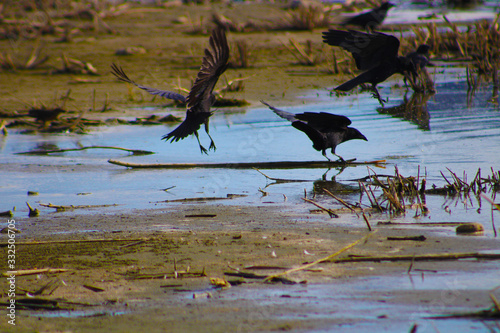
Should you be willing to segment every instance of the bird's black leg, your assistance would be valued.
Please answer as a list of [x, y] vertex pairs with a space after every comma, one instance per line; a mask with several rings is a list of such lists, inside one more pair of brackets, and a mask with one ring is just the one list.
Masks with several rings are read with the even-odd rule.
[[206, 148], [202, 146], [200, 141], [199, 138], [197, 131], [194, 132], [194, 133], [197, 140], [202, 154], [203, 154], [203, 153], [208, 155], [208, 152]]
[[334, 153], [332, 153], [340, 159], [338, 161], [342, 163], [348, 163], [339, 155]]
[[378, 90], [374, 84], [372, 87], [372, 88], [374, 92], [373, 92], [372, 96], [378, 100], [382, 107], [384, 107], [384, 103], [385, 103], [389, 100], [383, 100], [380, 95], [378, 91]]
[[328, 156], [326, 154], [326, 150], [322, 150], [322, 155], [326, 158], [327, 158], [328, 161], [331, 162], [330, 158], [328, 158]]
[[207, 134], [209, 137], [211, 141], [210, 145], [209, 150], [212, 150], [212, 148], [214, 152], [216, 149], [216, 147], [214, 141], [208, 132], [207, 133]]
[[214, 150], [214, 152], [216, 151], [216, 147], [214, 141], [209, 133], [208, 119], [206, 123], [205, 121], [205, 131], [209, 137], [211, 141], [210, 145], [209, 150]]

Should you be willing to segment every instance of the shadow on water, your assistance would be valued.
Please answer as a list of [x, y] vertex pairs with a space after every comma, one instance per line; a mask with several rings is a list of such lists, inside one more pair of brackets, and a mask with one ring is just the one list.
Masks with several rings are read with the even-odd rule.
[[430, 116], [427, 107], [427, 101], [435, 94], [425, 94], [416, 92], [411, 95], [410, 99], [407, 98], [407, 94], [405, 94], [403, 101], [400, 105], [389, 107], [378, 108], [377, 111], [381, 114], [387, 114], [397, 118], [402, 118], [411, 122], [417, 125], [421, 129], [426, 130], [430, 130]]

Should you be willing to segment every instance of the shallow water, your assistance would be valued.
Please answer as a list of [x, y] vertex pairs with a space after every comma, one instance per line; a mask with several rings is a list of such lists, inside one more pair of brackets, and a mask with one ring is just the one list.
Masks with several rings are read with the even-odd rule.
[[[348, 167], [344, 170], [311, 169], [261, 170], [271, 177], [307, 181], [275, 184], [253, 169], [129, 169], [107, 163], [110, 158], [139, 163], [171, 163], [298, 161], [324, 160], [320, 153], [314, 150], [309, 139], [265, 107], [257, 107], [233, 111], [219, 110], [211, 119], [211, 134], [217, 145], [217, 151], [207, 155], [200, 154], [196, 140], [191, 137], [179, 142], [170, 144], [160, 140], [161, 136], [170, 131], [173, 126], [122, 126], [97, 128], [87, 135], [67, 134], [22, 134], [18, 131], [11, 131], [7, 137], [0, 138], [0, 177], [5, 180], [0, 186], [0, 212], [17, 206], [16, 215], [27, 216], [26, 204], [49, 203], [60, 205], [79, 205], [116, 204], [120, 206], [98, 209], [105, 211], [156, 207], [175, 204], [161, 201], [195, 197], [224, 197], [228, 194], [243, 194], [247, 196], [217, 203], [252, 205], [265, 203], [283, 206], [308, 216], [313, 207], [301, 200], [305, 189], [311, 196], [315, 185], [351, 192], [343, 197], [352, 202], [358, 202], [357, 182], [352, 180], [368, 176], [367, 166]], [[303, 97], [314, 98], [315, 102], [283, 109], [296, 113], [307, 111], [340, 113], [352, 119], [352, 126], [360, 130], [370, 141], [353, 140], [337, 146], [337, 153], [348, 159], [356, 157], [358, 161], [387, 160], [385, 168], [370, 166], [378, 174], [394, 175], [394, 165], [405, 176], [426, 174], [428, 187], [432, 185], [442, 186], [446, 183], [440, 172], [451, 179], [447, 167], [461, 177], [466, 173], [469, 183], [481, 167], [483, 177], [491, 174], [491, 168], [497, 171], [500, 165], [500, 122], [498, 105], [490, 102], [492, 91], [490, 86], [481, 87], [476, 93], [471, 103], [467, 103], [467, 87], [462, 79], [464, 70], [435, 68], [438, 94], [429, 97], [411, 112], [395, 108], [406, 100], [418, 105], [419, 100], [403, 89], [381, 85], [381, 95], [390, 99], [383, 109], [367, 92], [346, 96], [334, 97], [326, 90], [306, 93]], [[490, 205], [482, 200], [482, 209], [478, 210], [480, 202], [474, 197], [469, 200], [447, 198], [443, 196], [427, 195], [427, 204], [430, 209], [430, 215], [417, 220], [423, 222], [463, 221], [484, 223], [487, 236], [492, 236]], [[151, 150], [157, 154], [142, 156], [131, 156], [121, 151], [98, 149], [64, 153], [48, 156], [16, 155], [16, 153], [35, 150], [44, 147], [65, 149], [92, 145], [118, 146], [133, 149]], [[173, 113], [182, 117], [182, 111], [166, 109], [138, 110], [141, 115]], [[334, 223], [359, 224], [359, 219], [347, 214]], [[391, 219], [400, 222], [414, 222], [414, 212], [410, 211], [407, 215]], [[316, 199], [325, 205], [336, 206], [329, 197], [320, 196]], [[201, 142], [207, 146], [209, 141], [204, 132], [200, 131]], [[43, 214], [53, 213], [53, 209], [39, 207]], [[389, 220], [389, 215], [379, 215], [377, 220]], [[28, 191], [40, 192], [38, 196], [27, 196]], [[316, 218], [330, 222], [328, 217], [320, 215]], [[259, 189], [265, 189], [269, 195], [263, 197]], [[96, 210], [80, 210], [81, 214]], [[443, 228], [448, 233], [454, 229]], [[280, 108], [279, 102], [271, 103]], [[330, 181], [321, 185], [322, 180]]]

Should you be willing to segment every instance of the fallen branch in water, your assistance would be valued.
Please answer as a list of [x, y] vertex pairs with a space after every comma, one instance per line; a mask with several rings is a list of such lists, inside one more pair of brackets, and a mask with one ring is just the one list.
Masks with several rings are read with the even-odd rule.
[[39, 155], [46, 155], [55, 153], [59, 153], [73, 151], [78, 151], [90, 149], [112, 149], [125, 151], [130, 152], [134, 155], [142, 155], [155, 154], [154, 152], [150, 151], [142, 150], [128, 149], [120, 147], [106, 146], [88, 146], [86, 147], [67, 149], [43, 150], [36, 151], [22, 152], [16, 153], [16, 154]]
[[101, 208], [105, 207], [109, 207], [118, 206], [118, 204], [114, 204], [94, 205], [54, 205], [50, 203], [48, 204], [39, 203], [40, 206], [50, 208], [55, 208], [57, 212], [58, 211], [63, 211], [77, 209]]
[[471, 258], [489, 260], [500, 260], [500, 254], [478, 253], [446, 253], [444, 254], [435, 254], [413, 255], [398, 255], [392, 256], [388, 255], [376, 256], [367, 256], [353, 257], [337, 259], [332, 261], [334, 263], [359, 262], [363, 262], [370, 261], [374, 262], [387, 261], [409, 261], [413, 260], [415, 261], [438, 260], [454, 260]]
[[254, 168], [269, 169], [282, 169], [305, 168], [326, 168], [338, 166], [352, 166], [372, 164], [376, 165], [385, 163], [385, 160], [381, 160], [361, 162], [349, 162], [345, 163], [334, 161], [288, 161], [266, 162], [250, 162], [228, 163], [151, 163], [153, 164], [125, 162], [111, 159], [107, 163], [133, 168], [168, 168], [173, 169], [196, 168], [223, 168], [246, 169]]
[[207, 201], [224, 200], [231, 199], [239, 197], [245, 197], [248, 195], [240, 194], [227, 194], [226, 197], [202, 197], [186, 198], [178, 199], [166, 200], [151, 202], [152, 203], [160, 203], [179, 202], [192, 202]]
[[365, 236], [358, 240], [346, 246], [333, 254], [315, 261], [296, 268], [291, 269], [279, 274], [271, 275], [265, 278], [265, 281], [270, 281], [288, 274], [299, 271], [308, 269], [313, 266], [325, 262], [332, 261], [332, 259], [351, 248], [364, 241], [378, 231], [374, 230], [376, 231], [371, 232]]
[[275, 181], [277, 183], [297, 182], [313, 182], [313, 180], [304, 180], [286, 179], [276, 178], [270, 177], [268, 176], [258, 169], [254, 167], [252, 168], [261, 174], [267, 179]]

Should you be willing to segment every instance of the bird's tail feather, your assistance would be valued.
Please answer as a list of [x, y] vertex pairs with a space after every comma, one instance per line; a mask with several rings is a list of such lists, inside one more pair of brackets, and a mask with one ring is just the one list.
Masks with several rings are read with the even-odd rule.
[[283, 118], [292, 122], [296, 121], [295, 114], [278, 109], [267, 103], [262, 100], [260, 102], [267, 106], [276, 114], [282, 118]]
[[369, 76], [370, 74], [369, 72], [365, 72], [335, 88], [335, 90], [342, 91], [349, 91], [359, 85], [368, 82], [370, 78]]

